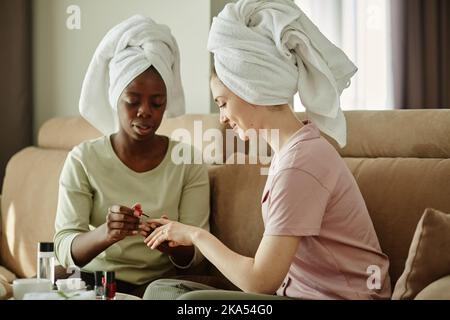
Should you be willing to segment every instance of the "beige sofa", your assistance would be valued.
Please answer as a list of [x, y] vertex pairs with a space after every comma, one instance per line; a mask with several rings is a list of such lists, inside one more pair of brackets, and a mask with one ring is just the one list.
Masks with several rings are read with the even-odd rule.
[[[431, 207], [450, 214], [450, 110], [398, 111], [346, 111], [348, 126], [348, 144], [340, 153], [355, 176], [366, 202], [383, 249], [390, 258], [390, 273], [393, 288], [404, 269], [410, 245], [418, 222], [426, 208]], [[52, 241], [59, 174], [68, 151], [80, 142], [101, 135], [80, 117], [50, 119], [40, 128], [37, 146], [29, 147], [16, 154], [8, 164], [2, 192], [1, 217], [0, 264], [18, 277], [30, 277], [36, 274], [36, 242], [41, 241]], [[261, 238], [263, 227], [260, 211], [260, 198], [266, 177], [260, 174], [260, 165], [240, 164], [211, 165], [209, 170], [211, 185], [211, 231], [231, 248], [244, 255], [253, 255]], [[214, 128], [224, 132], [225, 128], [219, 124], [217, 115], [188, 115], [175, 119], [165, 120], [159, 132], [168, 135], [178, 128], [186, 128], [191, 133], [194, 129], [194, 121], [202, 121], [203, 129]], [[443, 288], [448, 288], [450, 281], [448, 277], [440, 281], [440, 289], [420, 294], [423, 299], [444, 297]], [[213, 267], [208, 266], [208, 274], [220, 275]], [[222, 150], [221, 158], [226, 159], [230, 154]]]

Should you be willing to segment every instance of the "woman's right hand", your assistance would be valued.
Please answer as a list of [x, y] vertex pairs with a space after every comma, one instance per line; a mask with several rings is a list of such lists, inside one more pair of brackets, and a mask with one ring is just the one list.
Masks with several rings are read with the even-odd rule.
[[108, 210], [108, 214], [106, 220], [106, 227], [107, 231], [106, 237], [108, 242], [114, 243], [119, 241], [123, 239], [128, 236], [133, 236], [139, 234], [139, 222], [140, 224], [139, 214], [134, 210], [125, 206], [113, 205]]

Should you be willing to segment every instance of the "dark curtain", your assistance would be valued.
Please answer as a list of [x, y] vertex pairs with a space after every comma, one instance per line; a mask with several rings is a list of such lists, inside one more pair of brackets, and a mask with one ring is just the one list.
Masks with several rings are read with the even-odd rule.
[[394, 71], [394, 102], [397, 109], [450, 108], [450, 0], [391, 0], [393, 61]]
[[0, 187], [2, 187], [6, 164], [16, 152], [32, 143], [32, 88], [31, 83], [32, 71], [31, 60], [32, 56], [31, 15], [31, 0], [0, 0], [0, 39], [1, 43], [0, 54]]

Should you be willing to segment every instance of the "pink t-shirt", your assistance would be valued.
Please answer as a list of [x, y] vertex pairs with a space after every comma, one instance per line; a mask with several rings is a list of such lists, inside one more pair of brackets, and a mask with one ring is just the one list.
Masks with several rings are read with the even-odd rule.
[[321, 137], [318, 128], [310, 122], [305, 122], [303, 127], [289, 139], [272, 161], [262, 199], [262, 210], [266, 236], [296, 236], [301, 237], [298, 248], [287, 275], [276, 294], [303, 299], [389, 299], [391, 292], [390, 279], [388, 274], [389, 262], [388, 257], [382, 252], [371, 220], [363, 198], [355, 179], [343, 160], [331, 144]]

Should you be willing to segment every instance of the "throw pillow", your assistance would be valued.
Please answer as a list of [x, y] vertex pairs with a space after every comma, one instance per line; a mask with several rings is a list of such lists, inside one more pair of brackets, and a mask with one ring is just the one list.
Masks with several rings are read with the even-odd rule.
[[425, 211], [417, 226], [410, 248], [404, 271], [397, 282], [391, 299], [414, 299], [419, 292], [433, 282], [445, 276], [450, 275], [450, 215], [441, 212], [437, 210], [428, 208]]

